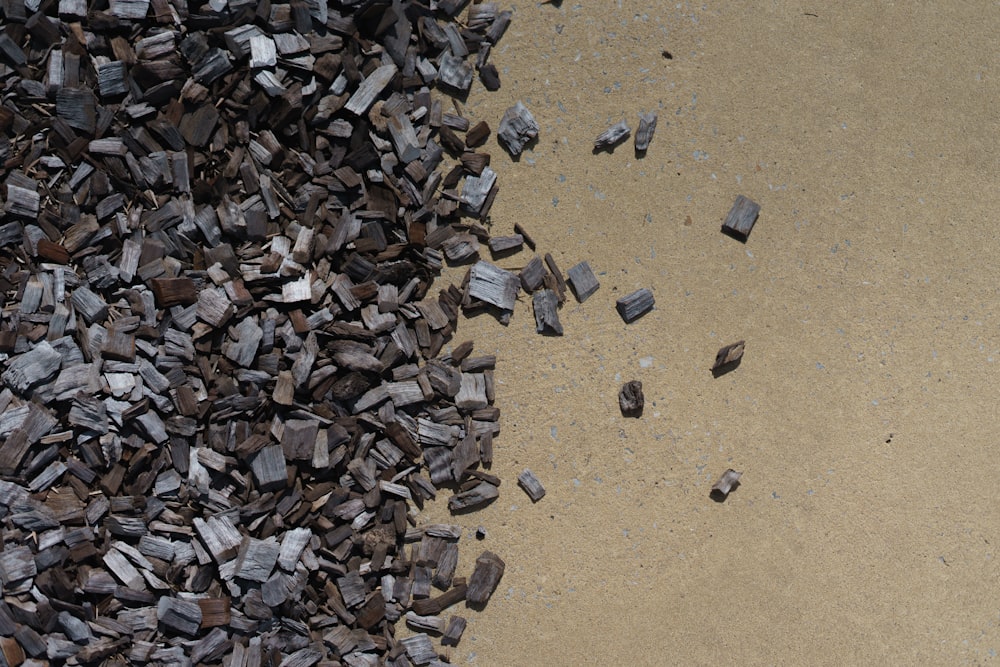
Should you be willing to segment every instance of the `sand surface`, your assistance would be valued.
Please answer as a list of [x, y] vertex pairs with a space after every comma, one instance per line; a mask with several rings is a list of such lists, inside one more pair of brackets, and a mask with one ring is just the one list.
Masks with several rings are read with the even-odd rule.
[[[485, 547], [507, 560], [506, 574], [484, 613], [468, 613], [469, 629], [451, 656], [458, 665], [981, 664], [1000, 651], [1000, 600], [997, 595], [997, 367], [1000, 351], [998, 192], [995, 181], [1000, 93], [997, 48], [1000, 12], [987, 2], [620, 2], [513, 3], [514, 23], [491, 58], [501, 71], [502, 90], [487, 94], [478, 82], [463, 111], [495, 129], [505, 108], [522, 99], [542, 126], [538, 143], [515, 163], [491, 136], [488, 146], [500, 184], [490, 230], [502, 236], [520, 221], [564, 269], [587, 259], [602, 285], [584, 305], [570, 299], [560, 311], [565, 337], [538, 336], [524, 295], [508, 327], [485, 315], [462, 322], [454, 342], [475, 339], [477, 352], [497, 354], [497, 402], [503, 417], [492, 472], [504, 479], [500, 499], [484, 511], [451, 518], [441, 501], [424, 518], [487, 528], [485, 541], [463, 538], [461, 575]], [[595, 135], [623, 118], [635, 129], [640, 111], [658, 111], [658, 130], [648, 153], [638, 160], [629, 141], [611, 153], [591, 153]], [[738, 193], [760, 202], [762, 213], [746, 245], [720, 233], [720, 223]], [[656, 310], [628, 326], [615, 313], [614, 300], [642, 286], [654, 291]], [[642, 419], [623, 419], [617, 407], [617, 391], [631, 378], [643, 381], [647, 404]], [[718, 347], [739, 339], [748, 341], [742, 366], [717, 379], [708, 371]], [[743, 471], [743, 483], [723, 504], [709, 499], [711, 483], [729, 467]], [[528, 466], [549, 491], [536, 505], [516, 486], [516, 476]], [[526, 251], [497, 263], [519, 269], [532, 255]]]

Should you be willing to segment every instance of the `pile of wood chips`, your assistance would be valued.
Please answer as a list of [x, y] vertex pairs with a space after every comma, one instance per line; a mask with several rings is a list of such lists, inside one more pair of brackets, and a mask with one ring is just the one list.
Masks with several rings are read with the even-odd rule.
[[[472, 152], [491, 132], [484, 122], [472, 126], [438, 90], [461, 99], [478, 75], [491, 90], [500, 82], [488, 55], [512, 18], [493, 3], [399, 0], [208, 0], [4, 0], [0, 6], [0, 294], [0, 521], [0, 654], [7, 665], [94, 664], [351, 665], [440, 664], [447, 657], [429, 635], [455, 646], [465, 626], [460, 607], [484, 605], [503, 574], [503, 560], [487, 550], [466, 577], [457, 572], [459, 527], [417, 524], [418, 508], [445, 488], [455, 510], [495, 499], [499, 480], [487, 472], [500, 416], [493, 404], [493, 356], [473, 356], [470, 342], [442, 352], [471, 296], [456, 286], [430, 293], [444, 261], [473, 262], [488, 235], [481, 225], [498, 190], [487, 154]], [[401, 619], [417, 632], [396, 638]]]

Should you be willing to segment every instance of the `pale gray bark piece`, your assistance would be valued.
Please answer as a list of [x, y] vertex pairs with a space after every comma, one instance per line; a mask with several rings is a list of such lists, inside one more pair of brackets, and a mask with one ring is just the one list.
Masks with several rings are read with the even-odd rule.
[[348, 111], [359, 116], [367, 112], [371, 106], [389, 83], [398, 71], [396, 65], [390, 63], [379, 67], [360, 84], [345, 106]]
[[80, 286], [75, 289], [71, 297], [71, 300], [74, 307], [88, 325], [97, 322], [104, 322], [108, 315], [108, 305], [101, 296], [84, 286]]
[[576, 296], [578, 302], [582, 303], [599, 289], [599, 283], [588, 262], [583, 261], [567, 270], [567, 280]]
[[23, 394], [32, 387], [47, 381], [53, 377], [59, 369], [62, 361], [62, 355], [57, 351], [46, 341], [41, 341], [29, 351], [15, 357], [7, 364], [7, 368], [0, 376], [5, 384], [13, 390]]
[[639, 116], [640, 121], [635, 134], [635, 151], [640, 153], [647, 150], [653, 138], [655, 132], [658, 116], [654, 111], [647, 113], [640, 113]]
[[312, 532], [309, 528], [299, 527], [286, 532], [283, 537], [281, 543], [277, 562], [279, 567], [288, 572], [294, 571], [295, 567], [298, 562], [303, 551], [310, 542], [313, 536]]
[[412, 636], [402, 638], [398, 641], [405, 647], [406, 655], [417, 665], [426, 665], [437, 659], [437, 653], [428, 635], [424, 633], [420, 633]]
[[546, 492], [543, 486], [531, 470], [526, 468], [520, 474], [517, 479], [519, 484], [533, 502], [537, 502], [544, 496]]
[[260, 342], [263, 336], [263, 331], [253, 318], [244, 318], [235, 328], [235, 332], [238, 336], [238, 340], [228, 340], [224, 350], [225, 356], [244, 368], [249, 368], [256, 357]]
[[441, 84], [462, 94], [467, 93], [470, 89], [474, 74], [472, 66], [462, 57], [445, 54], [440, 58], [438, 69], [438, 79]]
[[520, 155], [525, 145], [537, 137], [540, 130], [539, 126], [530, 112], [522, 102], [518, 101], [514, 106], [508, 108], [501, 120], [497, 133], [498, 138], [511, 155], [515, 157]]
[[733, 490], [739, 485], [739, 481], [743, 472], [738, 472], [732, 469], [727, 469], [720, 477], [713, 486], [710, 493], [723, 499]]
[[595, 140], [594, 146], [595, 150], [603, 150], [610, 149], [627, 139], [631, 132], [630, 128], [624, 119], [600, 134]]
[[486, 407], [488, 404], [486, 389], [486, 382], [484, 374], [478, 373], [462, 373], [460, 387], [455, 399], [455, 404], [458, 409], [462, 411], [470, 411]]
[[246, 537], [243, 541], [235, 566], [235, 576], [252, 581], [263, 583], [269, 578], [276, 564], [280, 551], [280, 545], [272, 538], [262, 540]]
[[466, 177], [463, 187], [461, 196], [463, 208], [472, 215], [479, 215], [497, 179], [496, 173], [490, 168], [486, 167], [479, 176], [470, 176]]
[[544, 289], [534, 293], [532, 298], [533, 308], [536, 324], [536, 332], [543, 334], [563, 335], [563, 327], [558, 317], [558, 297], [552, 290]]
[[485, 261], [480, 261], [473, 265], [470, 272], [469, 295], [473, 298], [481, 300], [505, 310], [512, 311], [516, 302], [519, 285], [518, 277], [514, 274]]
[[631, 323], [652, 309], [655, 301], [651, 291], [647, 288], [643, 288], [617, 300], [616, 304], [616, 308], [623, 320], [627, 323]]

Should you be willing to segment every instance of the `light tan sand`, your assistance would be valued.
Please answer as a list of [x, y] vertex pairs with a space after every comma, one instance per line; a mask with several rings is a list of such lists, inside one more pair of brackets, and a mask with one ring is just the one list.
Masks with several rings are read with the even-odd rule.
[[[506, 234], [520, 221], [565, 270], [585, 258], [598, 274], [602, 288], [582, 306], [571, 299], [560, 312], [565, 337], [537, 336], [529, 302], [524, 296], [508, 328], [484, 315], [462, 323], [455, 342], [474, 338], [479, 353], [495, 353], [502, 426], [493, 471], [504, 479], [501, 498], [484, 511], [450, 518], [441, 501], [427, 518], [487, 528], [486, 541], [463, 538], [461, 574], [468, 574], [480, 549], [490, 548], [507, 560], [507, 573], [484, 613], [473, 614], [453, 661], [476, 665], [977, 664], [991, 661], [1000, 645], [997, 411], [1000, 335], [997, 138], [1000, 129], [999, 12], [987, 2], [602, 2], [516, 3], [512, 27], [491, 58], [501, 70], [502, 90], [489, 95], [478, 84], [465, 113], [496, 128], [505, 108], [522, 99], [542, 126], [538, 144], [515, 164], [491, 136], [488, 146], [502, 188], [492, 211], [493, 233]], [[595, 135], [624, 117], [634, 129], [642, 110], [659, 111], [658, 132], [646, 157], [637, 160], [630, 141], [610, 154], [590, 152]], [[720, 221], [741, 192], [762, 204], [761, 217], [745, 245], [719, 233]], [[657, 309], [627, 327], [614, 310], [615, 299], [640, 287], [653, 289]], [[641, 420], [622, 419], [616, 401], [621, 383], [641, 379], [648, 404]], [[742, 338], [748, 342], [742, 366], [716, 380], [708, 370], [718, 347]], [[709, 499], [709, 487], [728, 466], [744, 472], [743, 483], [723, 505]], [[536, 472], [549, 494], [534, 506], [515, 483], [525, 466]], [[508, 268], [522, 266], [529, 252], [498, 262]]]

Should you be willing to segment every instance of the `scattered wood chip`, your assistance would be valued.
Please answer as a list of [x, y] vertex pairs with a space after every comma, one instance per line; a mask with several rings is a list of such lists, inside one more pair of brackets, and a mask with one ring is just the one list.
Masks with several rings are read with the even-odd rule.
[[532, 502], [538, 502], [547, 493], [541, 483], [530, 469], [525, 469], [518, 477], [518, 483], [527, 494], [531, 498]]
[[634, 380], [625, 383], [622, 387], [619, 393], [619, 405], [623, 416], [628, 417], [641, 417], [644, 406], [644, 398], [641, 381]]
[[639, 113], [640, 122], [635, 135], [635, 152], [640, 153], [645, 152], [648, 148], [653, 138], [655, 131], [658, 117], [655, 112]]
[[597, 279], [589, 265], [585, 260], [567, 270], [567, 280], [577, 298], [578, 302], [582, 303], [596, 292], [599, 287], [599, 283]]
[[611, 149], [627, 139], [631, 132], [630, 128], [624, 119], [603, 132], [595, 139], [594, 148], [597, 151]]
[[741, 360], [744, 352], [745, 345], [745, 341], [741, 340], [725, 346], [719, 349], [714, 362], [711, 368], [712, 372], [718, 374], [723, 373], [736, 367]]
[[718, 500], [724, 500], [732, 490], [739, 486], [739, 481], [743, 472], [738, 472], [732, 469], [727, 469], [713, 486], [711, 490], [711, 495]]
[[652, 309], [655, 301], [652, 292], [647, 288], [642, 288], [630, 294], [617, 300], [616, 304], [616, 308], [623, 320], [627, 323], [631, 323]]
[[722, 227], [724, 233], [744, 242], [746, 241], [759, 215], [760, 206], [756, 203], [743, 195], [738, 195], [732, 207], [724, 220]]
[[532, 115], [522, 102], [518, 101], [515, 105], [507, 109], [501, 120], [498, 130], [498, 137], [512, 157], [518, 157], [522, 152], [526, 144], [537, 138], [540, 128]]

